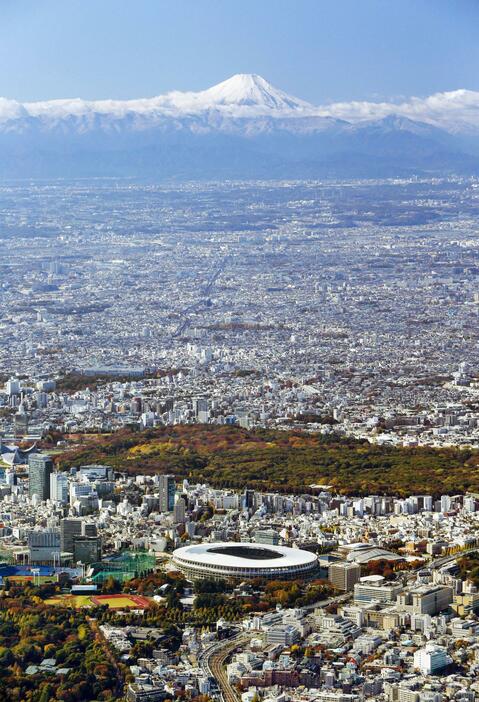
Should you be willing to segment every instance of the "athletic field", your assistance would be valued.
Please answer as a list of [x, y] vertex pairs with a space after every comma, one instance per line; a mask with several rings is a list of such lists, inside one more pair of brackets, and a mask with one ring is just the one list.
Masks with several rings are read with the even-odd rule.
[[106, 605], [113, 609], [145, 609], [149, 607], [150, 601], [148, 598], [129, 594], [115, 594], [111, 595], [61, 595], [45, 600], [45, 604], [56, 606], [64, 606], [76, 608], [90, 607], [102, 605]]
[[5, 578], [9, 583], [14, 584], [22, 584], [31, 583], [35, 584], [56, 583], [58, 579], [56, 575], [50, 576], [34, 575], [12, 575]]

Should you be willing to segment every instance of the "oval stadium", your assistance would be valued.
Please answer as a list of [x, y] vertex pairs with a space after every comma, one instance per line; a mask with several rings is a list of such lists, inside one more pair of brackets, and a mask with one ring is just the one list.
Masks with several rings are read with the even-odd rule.
[[237, 579], [242, 580], [258, 578], [276, 579], [283, 580], [287, 579], [306, 578], [314, 574], [317, 564], [317, 558], [315, 554], [307, 551], [281, 546], [274, 546], [255, 543], [237, 542], [204, 543], [186, 546], [176, 549], [173, 553], [173, 564], [185, 574], [189, 579]]

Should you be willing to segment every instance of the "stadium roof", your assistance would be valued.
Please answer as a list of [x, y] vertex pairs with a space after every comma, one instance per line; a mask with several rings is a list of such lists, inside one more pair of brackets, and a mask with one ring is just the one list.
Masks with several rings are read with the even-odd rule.
[[205, 543], [183, 547], [175, 550], [172, 556], [188, 561], [207, 566], [217, 565], [226, 568], [263, 568], [267, 569], [276, 568], [280, 569], [316, 563], [317, 559], [316, 554], [303, 550], [280, 546], [265, 545], [256, 543], [238, 542], [217, 542], [215, 543]]

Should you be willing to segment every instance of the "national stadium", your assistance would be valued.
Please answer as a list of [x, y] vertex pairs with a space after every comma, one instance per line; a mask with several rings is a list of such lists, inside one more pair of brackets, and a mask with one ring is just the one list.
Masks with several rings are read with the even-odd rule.
[[176, 549], [173, 553], [173, 564], [190, 579], [236, 579], [242, 580], [258, 578], [276, 579], [283, 580], [310, 577], [317, 568], [317, 558], [315, 554], [307, 551], [281, 546], [276, 546], [242, 542], [220, 542], [190, 545]]

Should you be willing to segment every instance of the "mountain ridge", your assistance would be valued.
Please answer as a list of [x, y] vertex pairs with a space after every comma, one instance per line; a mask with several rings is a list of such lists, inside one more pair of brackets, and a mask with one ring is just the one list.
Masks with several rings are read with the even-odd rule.
[[428, 123], [454, 133], [479, 130], [479, 92], [462, 89], [432, 95], [425, 98], [413, 97], [400, 103], [356, 101], [332, 103], [328, 105], [316, 106], [304, 100], [292, 96], [277, 88], [257, 74], [237, 74], [203, 91], [173, 91], [153, 97], [124, 100], [85, 100], [79, 97], [30, 102], [21, 102], [0, 96], [0, 124], [24, 118], [35, 117], [45, 120], [57, 119], [94, 113], [120, 118], [133, 114], [170, 117], [192, 115], [213, 110], [217, 110], [234, 116], [254, 116], [262, 112], [271, 116], [290, 116], [299, 114], [311, 117], [323, 117], [356, 123], [382, 119], [388, 116], [397, 115], [414, 121]]
[[[443, 172], [479, 173], [476, 155], [479, 151], [479, 96], [477, 137], [472, 129], [444, 128], [437, 118], [440, 100], [420, 103], [434, 106], [435, 119], [423, 113], [412, 98], [414, 120], [405, 112], [404, 103], [396, 106], [400, 112], [386, 110], [384, 103], [376, 103], [376, 111], [362, 107], [356, 109], [356, 118], [344, 119], [340, 115], [348, 112], [345, 106], [331, 105], [328, 109], [316, 107], [273, 86], [258, 74], [238, 74], [201, 92], [171, 92], [158, 97], [123, 101], [86, 101], [79, 98], [30, 103], [0, 99], [0, 178], [94, 176], [118, 176], [158, 178], [271, 177], [319, 177], [359, 175], [365, 177], [445, 171]], [[468, 92], [466, 96], [470, 125], [474, 101]], [[462, 100], [466, 93], [456, 90]]]

